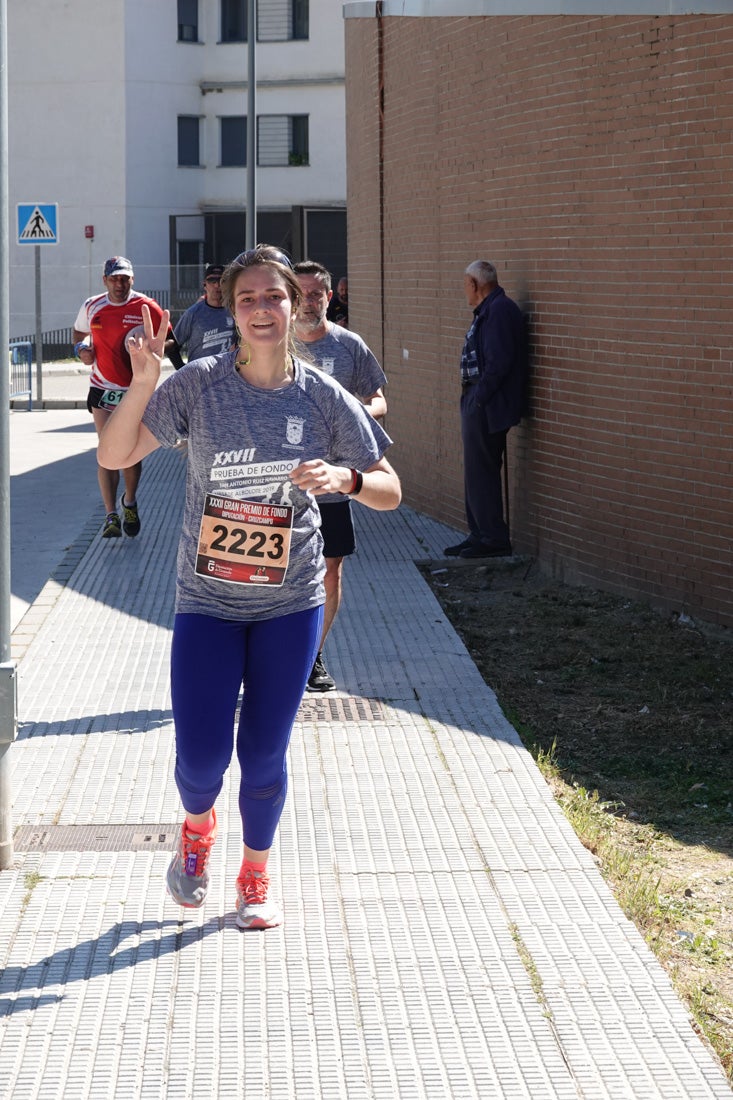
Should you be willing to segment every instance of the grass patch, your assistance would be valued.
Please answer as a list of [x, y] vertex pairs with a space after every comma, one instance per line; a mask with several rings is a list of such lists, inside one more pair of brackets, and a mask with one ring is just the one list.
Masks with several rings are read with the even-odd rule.
[[34, 870], [25, 874], [24, 879], [25, 893], [21, 903], [21, 914], [26, 911], [30, 903], [33, 892], [43, 879], [43, 876], [38, 872]]
[[733, 1084], [733, 643], [727, 634], [613, 595], [565, 586], [530, 575], [480, 564], [446, 569], [437, 585], [426, 567], [423, 573], [486, 681], [497, 694], [505, 714], [535, 758], [582, 843], [591, 851], [618, 901], [664, 965], [701, 1033], [707, 1037]]

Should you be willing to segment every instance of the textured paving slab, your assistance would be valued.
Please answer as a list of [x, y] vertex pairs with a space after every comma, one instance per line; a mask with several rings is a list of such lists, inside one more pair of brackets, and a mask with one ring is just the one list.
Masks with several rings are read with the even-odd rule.
[[176, 531], [181, 505], [183, 466], [180, 455], [157, 453], [146, 462], [140, 538], [77, 545], [66, 576], [36, 602], [33, 629], [24, 630], [20, 682], [21, 737], [11, 750], [15, 824], [19, 829], [14, 868], [0, 874], [0, 1094], [13, 1100], [105, 1098], [347, 1098], [351, 1100], [533, 1098], [674, 1100], [732, 1096], [720, 1068], [698, 1038], [663, 972], [632, 925], [624, 917], [413, 563], [437, 557], [456, 533], [405, 509], [385, 516], [357, 509], [360, 551], [346, 566], [346, 596], [326, 656], [340, 687], [328, 700], [305, 698], [291, 744], [291, 788], [272, 860], [273, 877], [287, 916], [283, 929], [242, 935], [234, 926], [233, 885], [241, 855], [234, 763], [218, 805], [222, 833], [212, 860], [212, 890], [202, 911], [183, 912], [167, 898], [162, 882], [169, 855], [154, 842], [179, 820], [168, 677]]
[[[85, 411], [32, 412], [11, 413], [10, 486], [11, 514], [11, 574], [13, 583], [10, 608], [10, 624], [13, 631], [39, 597], [41, 590], [65, 557], [65, 550], [75, 542], [92, 507], [90, 496], [96, 484], [96, 436], [91, 416]], [[98, 511], [101, 523], [102, 504], [100, 500]], [[36, 617], [43, 610], [39, 607], [34, 607]]]

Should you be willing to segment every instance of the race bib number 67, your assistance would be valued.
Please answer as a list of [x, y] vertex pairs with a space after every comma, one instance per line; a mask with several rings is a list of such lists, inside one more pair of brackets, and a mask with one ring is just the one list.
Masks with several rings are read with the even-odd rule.
[[289, 560], [294, 509], [290, 506], [272, 505], [207, 494], [204, 503], [196, 562], [196, 574], [228, 583], [279, 586], [283, 584]]

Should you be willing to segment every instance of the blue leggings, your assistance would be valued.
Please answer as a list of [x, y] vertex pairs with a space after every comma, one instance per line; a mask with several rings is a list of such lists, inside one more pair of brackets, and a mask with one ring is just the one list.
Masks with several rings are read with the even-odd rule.
[[214, 805], [231, 759], [234, 737], [234, 721], [240, 685], [245, 683], [236, 743], [241, 773], [239, 804], [245, 845], [256, 850], [270, 849], [283, 808], [287, 790], [286, 755], [292, 728], [317, 651], [323, 620], [323, 606], [277, 618], [250, 622], [224, 620], [197, 614], [176, 614], [174, 625], [171, 662], [172, 701], [176, 735], [175, 779], [185, 811], [191, 814], [202, 814]]

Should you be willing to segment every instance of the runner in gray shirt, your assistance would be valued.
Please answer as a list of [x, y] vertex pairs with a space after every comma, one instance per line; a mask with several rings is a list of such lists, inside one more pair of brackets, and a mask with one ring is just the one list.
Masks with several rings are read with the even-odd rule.
[[182, 314], [173, 331], [173, 337], [166, 345], [166, 352], [176, 368], [184, 365], [179, 352], [185, 347], [187, 351], [187, 361], [192, 362], [202, 357], [215, 355], [232, 347], [234, 335], [234, 321], [232, 315], [223, 305], [221, 290], [221, 277], [224, 271], [224, 266], [212, 264], [206, 267], [203, 287], [205, 295]]
[[236, 320], [236, 348], [198, 361], [171, 375], [158, 387], [168, 321], [167, 311], [156, 331], [144, 305], [144, 334], [128, 340], [133, 375], [129, 389], [107, 422], [99, 443], [99, 463], [108, 470], [137, 462], [157, 448], [187, 439], [186, 499], [178, 553], [176, 610], [171, 649], [171, 691], [176, 743], [175, 778], [186, 815], [166, 879], [169, 893], [179, 905], [194, 908], [204, 903], [209, 884], [208, 860], [217, 834], [215, 803], [231, 760], [237, 703], [244, 686], [235, 740], [240, 769], [239, 804], [245, 850], [236, 883], [236, 922], [241, 929], [270, 928], [282, 922], [282, 913], [270, 894], [267, 862], [287, 794], [287, 749], [292, 728], [316, 653], [323, 623], [324, 567], [317, 497], [333, 493], [353, 496], [368, 507], [387, 511], [400, 503], [399, 479], [383, 455], [392, 441], [357, 401], [332, 379], [297, 358], [291, 332], [302, 289], [285, 254], [263, 244], [242, 254], [226, 268], [222, 284], [225, 302]]
[[[332, 296], [330, 273], [322, 264], [307, 260], [294, 265], [303, 290], [303, 297], [296, 319], [297, 336], [310, 360], [326, 374], [335, 379], [350, 393], [358, 397], [373, 418], [378, 419], [385, 415], [387, 407], [383, 389], [386, 384], [386, 377], [376, 358], [359, 335], [327, 320], [327, 309]], [[332, 495], [319, 498], [326, 565], [324, 626], [318, 653], [308, 681], [308, 691], [323, 692], [335, 689], [335, 681], [326, 668], [322, 652], [325, 640], [341, 605], [343, 558], [355, 552], [356, 544], [353, 520], [349, 501], [342, 496]]]

